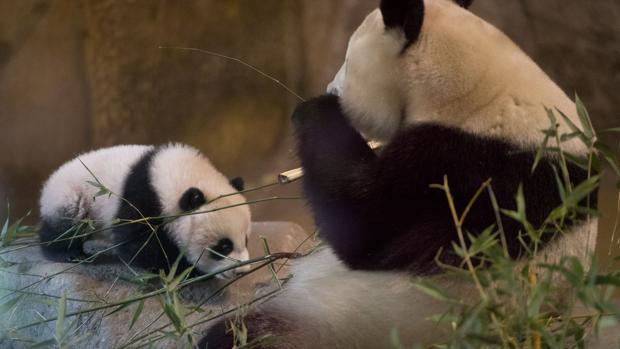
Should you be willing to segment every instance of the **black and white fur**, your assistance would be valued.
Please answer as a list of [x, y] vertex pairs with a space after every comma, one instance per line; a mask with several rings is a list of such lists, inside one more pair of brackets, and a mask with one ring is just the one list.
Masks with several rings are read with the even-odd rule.
[[[442, 262], [455, 265], [462, 261], [450, 251], [457, 236], [444, 191], [429, 187], [448, 178], [457, 209], [460, 213], [481, 185], [490, 178], [500, 207], [514, 211], [516, 190], [522, 182], [529, 221], [536, 227], [561, 202], [552, 167], [558, 160], [552, 155], [546, 156], [532, 174], [536, 151], [543, 141], [543, 130], [550, 126], [544, 107], [557, 107], [578, 125], [574, 104], [542, 70], [501, 32], [464, 8], [472, 1], [430, 0], [382, 0], [380, 8], [370, 14], [350, 39], [345, 63], [327, 90], [332, 93], [300, 104], [293, 116], [304, 175], [304, 187], [322, 237], [331, 247], [297, 264], [292, 281], [280, 295], [248, 313], [245, 319], [249, 340], [272, 334], [272, 342], [262, 346], [272, 348], [390, 348], [390, 333], [396, 329], [404, 343], [430, 344], [442, 340], [445, 331], [427, 318], [442, 312], [442, 306], [412, 287], [411, 275], [427, 277], [471, 300], [471, 288], [443, 275], [433, 259], [442, 248]], [[587, 260], [596, 240], [596, 218], [573, 221], [571, 230], [562, 236], [544, 236], [540, 260], [556, 261], [566, 254]], [[464, 231], [476, 234], [497, 222], [486, 192], [472, 208], [464, 224]], [[223, 321], [214, 326], [202, 343], [212, 349], [232, 346], [232, 336]], [[501, 219], [511, 257], [518, 258], [523, 252], [519, 241], [520, 225], [505, 216]], [[586, 147], [574, 139], [561, 144], [564, 150], [578, 156], [586, 155]], [[575, 166], [568, 166], [572, 182], [581, 183], [588, 173]], [[378, 155], [369, 148], [365, 137], [386, 143]], [[560, 132], [570, 133], [566, 125], [560, 121]]]
[[[115, 250], [127, 263], [138, 253], [132, 264], [152, 270], [167, 269], [183, 253], [178, 272], [195, 264], [198, 272], [206, 273], [233, 263], [237, 260], [247, 260], [249, 256], [246, 246], [250, 228], [250, 212], [242, 195], [228, 196], [209, 202], [220, 196], [242, 190], [242, 182], [238, 179], [229, 182], [198, 150], [183, 144], [170, 144], [164, 146], [124, 145], [101, 149], [83, 154], [61, 166], [45, 183], [40, 200], [41, 223], [40, 236], [44, 251], [49, 257], [65, 259], [84, 255], [84, 238], [69, 240], [73, 233], [65, 233], [81, 220], [88, 219], [94, 221], [99, 233], [87, 239], [96, 239], [119, 245]], [[203, 214], [186, 215], [164, 223], [162, 219], [150, 219], [148, 223], [121, 224], [126, 221], [150, 217], [172, 216], [195, 211], [206, 211], [232, 205], [237, 206]], [[89, 183], [95, 181], [93, 175], [114, 194], [95, 196], [99, 189]], [[153, 236], [151, 226], [157, 230], [157, 237]], [[148, 241], [140, 253], [136, 252]]]

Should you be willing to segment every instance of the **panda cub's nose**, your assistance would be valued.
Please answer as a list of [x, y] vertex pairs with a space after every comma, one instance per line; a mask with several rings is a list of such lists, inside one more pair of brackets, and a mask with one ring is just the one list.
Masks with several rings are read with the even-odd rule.
[[219, 240], [216, 244], [210, 247], [210, 258], [217, 260], [221, 260], [230, 254], [234, 249], [234, 244], [229, 238], [224, 238]]

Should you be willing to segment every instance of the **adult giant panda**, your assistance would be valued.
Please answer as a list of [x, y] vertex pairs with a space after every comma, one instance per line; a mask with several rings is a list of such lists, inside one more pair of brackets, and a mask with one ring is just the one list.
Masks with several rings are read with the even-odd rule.
[[[559, 108], [578, 125], [574, 104], [544, 72], [500, 31], [465, 9], [471, 1], [434, 0], [382, 0], [380, 8], [371, 13], [351, 37], [344, 65], [328, 88], [329, 94], [300, 104], [293, 116], [304, 174], [304, 187], [322, 237], [331, 247], [298, 263], [291, 281], [280, 295], [252, 310], [243, 318], [248, 340], [269, 339], [261, 347], [280, 348], [390, 348], [390, 333], [396, 329], [405, 343], [435, 344], [445, 336], [444, 329], [426, 319], [443, 311], [444, 307], [412, 287], [411, 275], [423, 275], [468, 299], [470, 287], [441, 273], [434, 259], [440, 249], [443, 263], [459, 264], [462, 260], [450, 251], [457, 236], [444, 191], [429, 187], [448, 178], [457, 209], [460, 213], [483, 183], [490, 178], [497, 201], [502, 208], [515, 209], [515, 195], [521, 182], [527, 205], [527, 219], [536, 227], [561, 203], [553, 167], [559, 163], [557, 157], [548, 153], [532, 173], [537, 148], [541, 145], [550, 122], [543, 106]], [[596, 218], [571, 221], [571, 231], [561, 236], [543, 236], [541, 258], [552, 262], [567, 254], [587, 260], [596, 237]], [[490, 200], [480, 198], [470, 210], [463, 230], [476, 234], [497, 222]], [[211, 348], [227, 348], [235, 344], [226, 320], [216, 323], [201, 343]], [[502, 219], [509, 254], [514, 258], [521, 256], [520, 223], [506, 217]], [[562, 143], [563, 150], [584, 157], [588, 149], [575, 138]], [[570, 179], [577, 184], [587, 178], [587, 171], [569, 164]], [[378, 155], [371, 150], [363, 136], [386, 143]], [[560, 120], [560, 132], [571, 133], [566, 124]]]
[[[82, 221], [88, 219], [95, 223], [98, 233], [87, 238], [92, 240], [99, 239], [118, 246], [114, 249], [127, 262], [133, 260], [133, 264], [150, 270], [167, 269], [183, 253], [177, 270], [182, 271], [194, 264], [198, 272], [207, 273], [231, 264], [235, 260], [247, 260], [249, 256], [246, 246], [250, 227], [250, 212], [242, 195], [227, 195], [242, 190], [243, 183], [239, 178], [229, 182], [197, 149], [181, 144], [170, 144], [165, 146], [125, 145], [102, 149], [83, 154], [65, 164], [52, 174], [44, 185], [40, 201], [41, 223], [40, 236], [44, 253], [55, 259], [66, 259], [84, 255], [84, 237], [71, 238], [81, 233], [74, 228]], [[100, 188], [92, 184], [97, 180], [114, 194], [97, 195]], [[155, 217], [182, 215], [167, 222]], [[207, 213], [183, 215], [194, 211], [212, 211]], [[126, 223], [148, 217], [148, 221]], [[219, 275], [233, 276], [233, 270]]]

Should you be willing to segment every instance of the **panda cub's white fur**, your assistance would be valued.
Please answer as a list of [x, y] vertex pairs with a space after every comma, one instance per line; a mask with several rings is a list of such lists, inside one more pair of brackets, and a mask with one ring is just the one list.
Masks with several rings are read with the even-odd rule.
[[[76, 158], [64, 164], [53, 173], [44, 184], [40, 199], [40, 214], [43, 219], [54, 219], [68, 216], [77, 220], [84, 218], [90, 218], [97, 221], [103, 227], [108, 227], [112, 223], [117, 212], [124, 183], [131, 166], [146, 152], [153, 149], [153, 146], [139, 145], [123, 145], [115, 147], [96, 150], [82, 154]], [[94, 197], [99, 190], [88, 181], [95, 181], [89, 170], [111, 191], [119, 195], [106, 195], [95, 198]]]
[[[61, 166], [44, 184], [40, 200], [40, 209], [42, 222], [41, 239], [49, 244], [43, 244], [44, 251], [57, 255], [71, 257], [82, 254], [83, 239], [76, 239], [70, 246], [65, 242], [73, 233], [65, 233], [82, 219], [89, 219], [95, 222], [98, 231], [95, 237], [112, 243], [124, 243], [120, 255], [128, 261], [132, 256], [122, 256], [123, 252], [137, 252], [137, 248], [123, 248], [145, 242], [151, 232], [149, 226], [143, 223], [126, 226], [121, 225], [123, 219], [150, 217], [181, 216], [163, 224], [158, 233], [168, 256], [173, 261], [182, 252], [186, 265], [196, 265], [198, 271], [206, 273], [233, 263], [237, 260], [247, 260], [249, 256], [246, 246], [247, 237], [250, 232], [250, 212], [241, 194], [220, 197], [238, 191], [229, 182], [198, 150], [184, 144], [171, 144], [157, 147], [146, 145], [124, 145], [101, 149], [85, 153]], [[161, 246], [152, 244], [152, 238], [136, 260], [139, 265], [148, 268], [164, 267], [171, 261], [159, 260], [162, 256]], [[114, 194], [96, 196], [99, 189], [91, 183], [95, 178]], [[209, 252], [220, 249], [225, 258]], [[190, 212], [213, 211], [208, 213], [183, 215]], [[182, 200], [190, 202], [194, 206], [188, 207]], [[186, 194], [189, 188], [194, 196]], [[153, 221], [152, 226], [163, 222]], [[227, 206], [233, 207], [217, 210]]]

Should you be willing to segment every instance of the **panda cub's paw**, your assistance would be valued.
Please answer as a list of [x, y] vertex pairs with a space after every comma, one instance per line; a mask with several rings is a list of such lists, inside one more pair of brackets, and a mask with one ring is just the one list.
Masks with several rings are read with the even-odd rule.
[[298, 129], [300, 128], [327, 118], [334, 117], [334, 114], [341, 114], [340, 109], [339, 97], [332, 94], [327, 94], [310, 99], [299, 104], [298, 105], [292, 115], [292, 121], [294, 126]]

